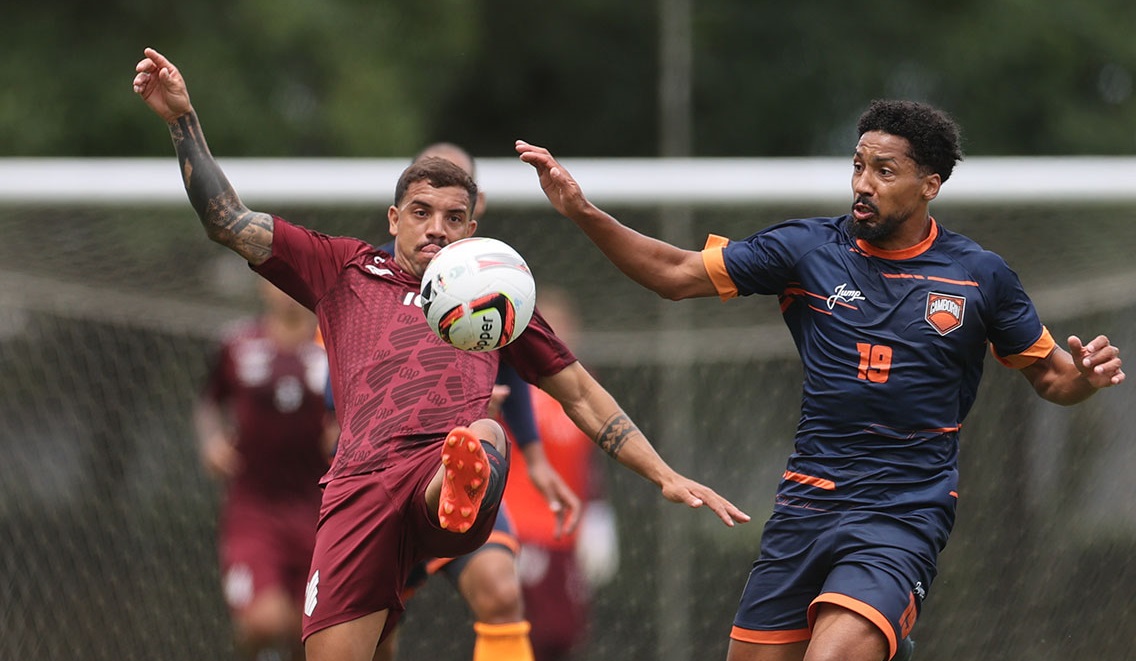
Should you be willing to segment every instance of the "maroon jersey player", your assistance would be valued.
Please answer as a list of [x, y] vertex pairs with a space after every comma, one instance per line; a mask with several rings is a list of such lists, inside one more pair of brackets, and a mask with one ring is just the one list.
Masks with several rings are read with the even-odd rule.
[[413, 303], [424, 268], [442, 246], [473, 234], [477, 224], [471, 214], [478, 188], [468, 173], [443, 158], [426, 159], [410, 166], [400, 178], [387, 217], [396, 248], [393, 255], [374, 249], [365, 241], [324, 236], [244, 206], [210, 153], [180, 72], [163, 56], [149, 48], [135, 70], [134, 89], [169, 126], [188, 196], [210, 237], [238, 253], [258, 271], [316, 313], [329, 348], [329, 363], [342, 435], [333, 467], [327, 476], [305, 606], [305, 645], [308, 661], [368, 660], [401, 611], [400, 590], [413, 563], [426, 557], [459, 555], [475, 549], [489, 535], [507, 471], [508, 442], [500, 425], [485, 416], [499, 360], [506, 360], [523, 376], [559, 400], [573, 421], [610, 455], [657, 486], [666, 499], [693, 507], [707, 507], [729, 526], [750, 518], [710, 488], [679, 474], [666, 464], [609, 393], [589, 375], [537, 314], [527, 330], [505, 350], [484, 354], [459, 351], [439, 342]]

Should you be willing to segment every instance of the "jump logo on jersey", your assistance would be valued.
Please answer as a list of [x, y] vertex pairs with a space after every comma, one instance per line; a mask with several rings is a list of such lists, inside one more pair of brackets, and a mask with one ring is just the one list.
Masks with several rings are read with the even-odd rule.
[[966, 301], [965, 297], [934, 292], [929, 292], [926, 306], [925, 319], [940, 335], [944, 336], [962, 326], [963, 322]]
[[849, 304], [855, 301], [862, 301], [866, 300], [861, 291], [849, 288], [847, 283], [842, 283], [834, 288], [834, 293], [828, 297], [826, 303], [829, 310], [834, 309], [837, 304]]

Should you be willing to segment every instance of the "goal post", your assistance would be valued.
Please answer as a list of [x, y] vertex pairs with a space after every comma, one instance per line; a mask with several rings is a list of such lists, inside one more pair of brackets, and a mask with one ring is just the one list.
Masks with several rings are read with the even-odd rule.
[[[651, 206], [686, 205], [760, 205], [847, 200], [851, 160], [838, 157], [805, 158], [566, 158], [561, 160], [596, 204]], [[1127, 202], [1136, 200], [1136, 157], [974, 157], [966, 159], [944, 186], [942, 204], [1074, 203]], [[174, 158], [81, 159], [25, 158], [0, 159], [0, 203], [33, 203], [41, 202], [120, 205], [179, 204], [186, 201]], [[333, 207], [388, 203], [394, 183], [407, 163], [402, 159], [296, 159], [222, 158], [218, 159], [239, 193], [250, 202]], [[531, 167], [513, 158], [483, 158], [478, 161], [478, 180], [497, 205], [522, 206], [546, 203]]]

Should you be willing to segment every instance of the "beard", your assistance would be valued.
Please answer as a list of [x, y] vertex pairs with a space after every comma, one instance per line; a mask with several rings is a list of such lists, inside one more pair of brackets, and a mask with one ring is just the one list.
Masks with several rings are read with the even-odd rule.
[[872, 243], [890, 238], [904, 222], [905, 217], [897, 216], [877, 217], [875, 221], [861, 222], [853, 218], [849, 219], [849, 230], [853, 237]]
[[873, 218], [866, 221], [859, 221], [854, 217], [848, 218], [848, 230], [853, 237], [872, 243], [884, 241], [892, 237], [910, 216], [911, 212], [898, 213], [885, 216], [881, 215], [877, 206], [864, 199], [857, 199], [856, 204], [867, 206], [874, 212]]

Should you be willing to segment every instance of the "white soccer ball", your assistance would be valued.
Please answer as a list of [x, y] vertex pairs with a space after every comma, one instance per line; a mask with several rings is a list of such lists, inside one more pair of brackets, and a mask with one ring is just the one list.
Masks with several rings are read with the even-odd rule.
[[535, 283], [528, 265], [518, 252], [502, 241], [484, 237], [469, 237], [448, 245], [438, 252], [428, 266], [423, 276], [420, 290], [423, 312], [430, 328], [444, 341], [459, 349], [471, 351], [491, 351], [507, 345], [519, 336], [531, 321], [536, 297]]

